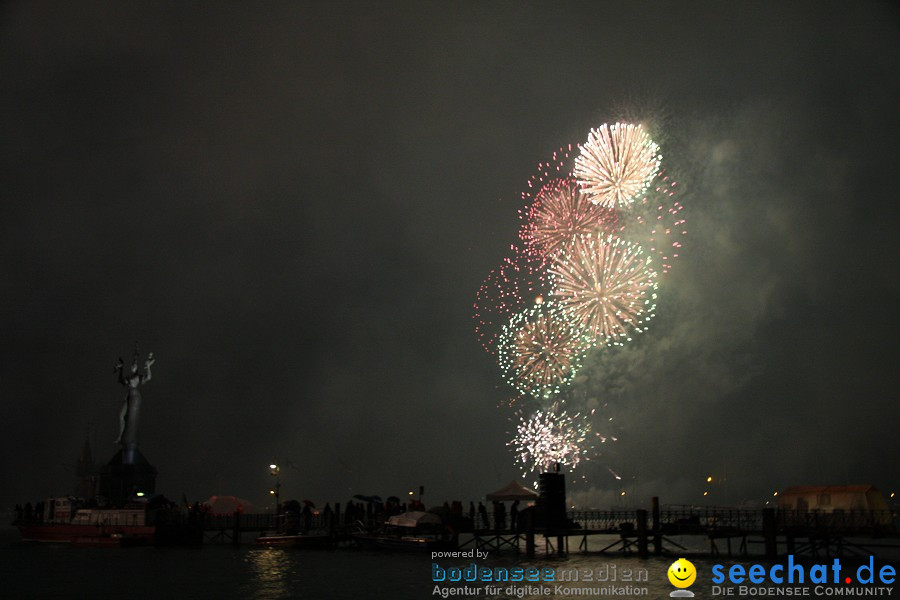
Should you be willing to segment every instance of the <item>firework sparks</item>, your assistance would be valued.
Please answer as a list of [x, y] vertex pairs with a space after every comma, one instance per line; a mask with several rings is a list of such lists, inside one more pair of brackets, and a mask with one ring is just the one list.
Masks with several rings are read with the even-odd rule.
[[620, 214], [620, 235], [629, 241], [637, 242], [649, 253], [653, 254], [657, 269], [664, 274], [671, 270], [672, 262], [678, 257], [683, 245], [682, 240], [687, 234], [685, 218], [683, 212], [684, 206], [678, 201], [678, 193], [680, 188], [676, 182], [664, 172], [660, 172], [648, 190], [643, 194], [625, 211]]
[[659, 169], [661, 158], [658, 145], [651, 140], [641, 125], [617, 123], [613, 125], [605, 124], [589, 133], [588, 140], [581, 149], [581, 153], [575, 160], [574, 174], [579, 184], [590, 197], [592, 202], [611, 208], [625, 206], [633, 201], [636, 196], [647, 187]]
[[561, 388], [571, 382], [580, 367], [583, 354], [589, 347], [580, 328], [573, 326], [565, 313], [551, 303], [541, 303], [512, 317], [500, 337], [498, 344], [498, 361], [509, 383], [521, 393], [539, 398], [547, 398], [559, 393]]
[[535, 194], [539, 193], [547, 184], [562, 178], [566, 178], [570, 176], [573, 168], [575, 151], [572, 144], [568, 144], [555, 151], [545, 160], [537, 163], [535, 171], [527, 182], [527, 189], [522, 192], [522, 199], [526, 205], [530, 204]]
[[570, 416], [555, 403], [548, 411], [539, 410], [527, 418], [518, 412], [519, 420], [514, 438], [507, 444], [514, 449], [517, 460], [523, 468], [523, 474], [530, 472], [546, 472], [558, 465], [566, 466], [573, 470], [583, 460], [589, 460], [589, 453], [593, 451], [590, 417], [579, 413]]
[[[507, 444], [515, 449], [517, 462], [527, 471], [546, 471], [556, 466], [575, 467], [593, 451], [593, 442], [616, 441], [617, 437], [592, 434], [590, 420], [578, 413], [571, 417], [560, 409], [587, 351], [596, 344], [620, 345], [630, 340], [633, 333], [643, 332], [654, 313], [659, 273], [667, 273], [678, 256], [686, 231], [682, 205], [676, 198], [676, 183], [660, 170], [662, 158], [658, 147], [641, 125], [617, 123], [592, 129], [584, 146], [564, 146], [539, 163], [522, 194], [524, 208], [518, 212], [523, 223], [518, 234], [523, 243], [486, 278], [476, 295], [473, 314], [476, 334], [487, 352], [496, 354], [505, 379], [520, 395], [502, 405], [537, 399], [541, 406], [552, 405], [526, 417], [519, 411], [515, 437]], [[609, 473], [619, 482], [623, 477], [609, 468]]]
[[546, 261], [542, 255], [512, 246], [511, 256], [503, 260], [501, 266], [490, 273], [476, 294], [473, 313], [476, 335], [487, 352], [495, 355], [497, 342], [503, 328], [514, 314], [527, 307], [542, 303], [549, 290], [546, 284]]
[[519, 234], [527, 244], [543, 254], [550, 257], [564, 251], [574, 238], [582, 235], [598, 233], [611, 233], [616, 230], [618, 221], [616, 210], [591, 202], [579, 188], [575, 180], [569, 177], [550, 181], [539, 191], [534, 200], [525, 213], [526, 223]]
[[554, 294], [560, 304], [580, 325], [584, 332], [598, 341], [610, 345], [617, 345], [630, 340], [630, 332], [643, 332], [643, 323], [654, 315], [658, 274], [650, 267], [650, 259], [639, 246], [614, 237], [581, 236], [574, 241], [569, 252], [555, 257], [548, 271], [555, 289]]

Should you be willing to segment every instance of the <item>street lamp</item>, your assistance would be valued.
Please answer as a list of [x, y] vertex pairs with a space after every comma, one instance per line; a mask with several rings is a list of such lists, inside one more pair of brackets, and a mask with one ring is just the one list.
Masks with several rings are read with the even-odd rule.
[[280, 479], [280, 468], [277, 464], [273, 463], [269, 465], [270, 473], [275, 479], [274, 489], [271, 489], [269, 493], [275, 496], [276, 510], [276, 514], [280, 514], [280, 486], [281, 488]]

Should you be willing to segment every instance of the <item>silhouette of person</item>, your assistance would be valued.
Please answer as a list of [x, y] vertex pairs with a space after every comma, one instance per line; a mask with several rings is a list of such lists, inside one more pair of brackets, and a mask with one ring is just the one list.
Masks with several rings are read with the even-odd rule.
[[479, 502], [478, 509], [479, 516], [481, 517], [484, 530], [489, 528], [489, 521], [487, 511], [485, 507], [482, 502]]

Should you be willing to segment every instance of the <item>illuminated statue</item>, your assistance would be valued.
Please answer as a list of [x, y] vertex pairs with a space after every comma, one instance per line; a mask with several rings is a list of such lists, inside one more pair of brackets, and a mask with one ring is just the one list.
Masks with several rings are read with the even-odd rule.
[[152, 377], [150, 368], [155, 362], [151, 351], [144, 364], [144, 374], [138, 373], [138, 355], [136, 350], [129, 374], [124, 373], [124, 363], [120, 357], [114, 371], [118, 373], [119, 382], [127, 388], [127, 393], [120, 412], [120, 431], [115, 443], [120, 444], [126, 452], [133, 452], [137, 447], [138, 439], [137, 435], [141, 396], [138, 386], [149, 381]]

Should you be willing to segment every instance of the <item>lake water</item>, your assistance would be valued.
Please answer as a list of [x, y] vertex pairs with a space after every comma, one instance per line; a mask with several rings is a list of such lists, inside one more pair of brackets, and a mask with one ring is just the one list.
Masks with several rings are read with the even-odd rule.
[[[627, 593], [602, 597], [668, 598], [673, 589], [665, 574], [673, 558], [652, 558], [645, 560], [619, 555], [573, 554], [561, 559], [539, 557], [529, 560], [523, 556], [508, 553], [479, 560], [459, 558], [431, 560], [430, 556], [365, 552], [356, 550], [329, 550], [323, 551], [259, 548], [247, 543], [239, 548], [212, 544], [199, 548], [84, 548], [19, 542], [17, 530], [0, 530], [0, 598], [102, 598], [155, 599], [183, 598], [250, 599], [416, 599], [439, 598], [434, 586], [475, 594], [450, 598], [497, 598], [552, 599], [599, 596], [593, 594], [581, 596], [576, 588], [614, 588]], [[479, 567], [497, 569], [523, 567], [590, 570], [598, 575], [615, 567], [617, 580], [568, 583], [557, 593], [554, 584], [527, 583], [495, 584], [503, 588], [492, 594], [486, 583], [435, 584], [432, 580], [432, 562], [444, 567], [465, 567], [476, 561]], [[691, 559], [700, 574], [691, 589], [699, 598], [714, 598], [710, 575], [713, 563], [733, 564], [727, 560]], [[647, 581], [623, 582], [623, 575], [630, 569], [634, 575], [640, 569], [647, 569]], [[764, 597], [757, 594], [740, 595], [737, 588], [731, 598]], [[627, 586], [641, 589], [629, 594]]]

